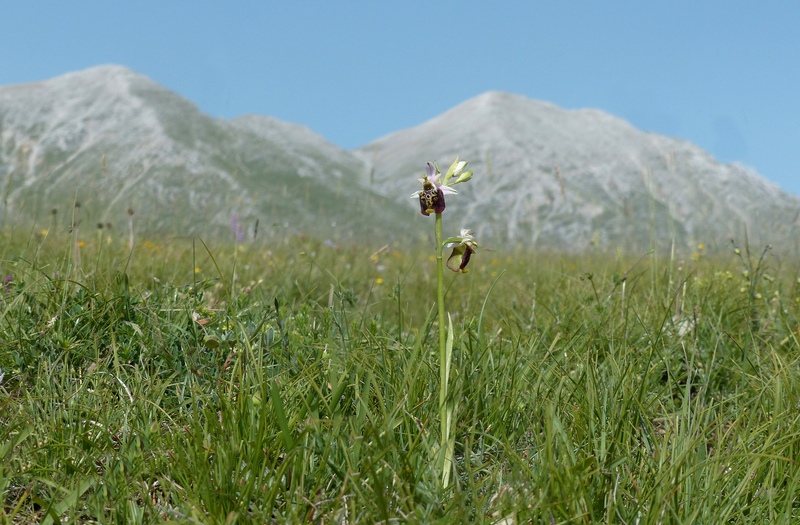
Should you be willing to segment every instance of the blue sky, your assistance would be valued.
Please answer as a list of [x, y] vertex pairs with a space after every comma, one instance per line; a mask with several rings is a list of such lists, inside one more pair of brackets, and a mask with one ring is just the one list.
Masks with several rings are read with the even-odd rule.
[[247, 113], [263, 114], [306, 125], [342, 147], [355, 148], [396, 130], [416, 125], [487, 90], [503, 90], [550, 102], [565, 108], [598, 108], [625, 119], [644, 130], [679, 137], [695, 143], [725, 162], [737, 161], [752, 167], [793, 194], [800, 195], [800, 1], [543, 2], [527, 1], [402, 2], [308, 1], [257, 2], [163, 1], [112, 2], [60, 1], [1, 2], [0, 32], [0, 84], [36, 81], [95, 65], [113, 63], [127, 66], [182, 94], [211, 115], [230, 118]]

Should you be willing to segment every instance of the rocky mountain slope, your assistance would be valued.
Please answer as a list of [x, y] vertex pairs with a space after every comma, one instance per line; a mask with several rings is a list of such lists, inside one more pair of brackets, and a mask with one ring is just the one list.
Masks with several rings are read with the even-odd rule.
[[553, 105], [506, 93], [489, 91], [417, 127], [393, 133], [361, 148], [359, 154], [373, 162], [374, 178], [382, 182], [376, 189], [401, 200], [415, 189], [415, 174], [422, 173], [420, 159], [437, 159], [444, 168], [459, 154], [477, 173], [469, 184], [458, 186], [460, 195], [448, 199], [448, 209], [461, 225], [471, 227], [483, 240], [502, 245], [511, 243], [572, 250], [610, 244], [636, 250], [657, 244], [724, 244], [733, 237], [741, 242], [745, 235], [757, 242], [781, 242], [800, 227], [800, 202], [743, 165], [722, 165], [710, 155], [688, 142], [641, 131], [622, 120], [597, 110], [566, 111]]
[[416, 190], [426, 160], [436, 160], [445, 168], [457, 154], [470, 161], [476, 177], [448, 199], [447, 223], [454, 232], [465, 226], [475, 230], [481, 243], [493, 246], [524, 245], [556, 249], [581, 250], [597, 246], [616, 246], [637, 251], [656, 245], [724, 245], [730, 237], [741, 241], [745, 234], [754, 242], [798, 242], [795, 233], [800, 227], [800, 202], [743, 165], [723, 165], [689, 142], [640, 131], [622, 120], [596, 110], [569, 111], [520, 96], [496, 92], [483, 94], [417, 127], [394, 133], [352, 152], [341, 149], [305, 127], [254, 114], [226, 121], [203, 114], [190, 102], [141, 75], [119, 66], [101, 66], [40, 82], [0, 87], [0, 184], [3, 221], [26, 220], [48, 225], [56, 208], [61, 226], [71, 224], [74, 201], [80, 201], [80, 221], [125, 223], [127, 209], [133, 208], [139, 230], [176, 235], [230, 235], [232, 218], [249, 230], [259, 221], [261, 236], [307, 233], [330, 239], [399, 238], [430, 230], [409, 195]]
[[63, 221], [69, 222], [75, 200], [81, 202], [80, 217], [90, 222], [124, 222], [128, 208], [134, 209], [137, 223], [145, 230], [176, 235], [211, 235], [228, 232], [233, 218], [249, 228], [259, 219], [262, 234], [312, 231], [320, 236], [345, 238], [384, 231], [396, 223], [393, 213], [404, 213], [406, 209], [362, 188], [365, 197], [354, 202], [350, 196], [368, 168], [355, 155], [336, 147], [304, 127], [265, 117], [247, 116], [230, 121], [212, 118], [200, 112], [193, 104], [143, 76], [118, 66], [102, 66], [36, 83], [0, 87], [0, 173], [6, 217], [27, 217], [46, 222], [52, 209], [64, 210]]

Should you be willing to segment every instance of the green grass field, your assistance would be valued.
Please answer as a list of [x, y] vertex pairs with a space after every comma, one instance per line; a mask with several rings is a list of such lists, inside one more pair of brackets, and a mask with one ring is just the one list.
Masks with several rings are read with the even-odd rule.
[[783, 257], [779, 246], [763, 255], [760, 249], [681, 258], [668, 253], [579, 256], [482, 250], [473, 258], [468, 275], [447, 274], [447, 307], [456, 329], [450, 393], [458, 402], [454, 470], [446, 489], [436, 468], [439, 440], [438, 359], [433, 249], [328, 244], [300, 238], [239, 246], [188, 239], [139, 239], [132, 253], [125, 240], [100, 230], [83, 234], [79, 268], [73, 241], [68, 232], [5, 235], [2, 239], [0, 318], [0, 521], [7, 523], [481, 523], [800, 524], [800, 261]]

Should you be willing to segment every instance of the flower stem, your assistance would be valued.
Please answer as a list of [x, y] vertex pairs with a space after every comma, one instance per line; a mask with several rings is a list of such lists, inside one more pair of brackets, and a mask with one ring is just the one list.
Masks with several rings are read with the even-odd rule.
[[446, 454], [448, 438], [448, 431], [446, 407], [447, 389], [447, 367], [446, 334], [444, 298], [444, 269], [442, 235], [442, 218], [441, 213], [435, 213], [435, 222], [436, 259], [437, 273], [437, 302], [438, 312], [440, 377], [439, 394], [440, 429], [440, 451], [442, 459], [443, 479], [445, 479], [445, 469], [449, 468], [446, 459]]

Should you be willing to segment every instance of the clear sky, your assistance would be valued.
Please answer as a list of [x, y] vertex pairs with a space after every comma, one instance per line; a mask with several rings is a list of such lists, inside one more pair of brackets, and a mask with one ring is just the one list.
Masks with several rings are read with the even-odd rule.
[[0, 0], [0, 84], [35, 81], [100, 64], [122, 64], [189, 98], [208, 114], [228, 118], [254, 112], [305, 125], [342, 147], [355, 148], [398, 129], [415, 126], [472, 97], [489, 90], [509, 91], [569, 108], [598, 108], [625, 119], [641, 129], [686, 139], [707, 150], [723, 162], [742, 162], [796, 195], [800, 195], [800, 1], [664, 1], [658, 2], [496, 1], [437, 2], [433, 1], [191, 1], [137, 0], [132, 2]]

